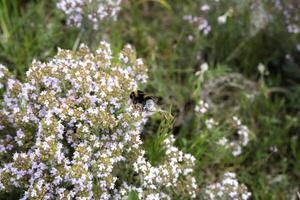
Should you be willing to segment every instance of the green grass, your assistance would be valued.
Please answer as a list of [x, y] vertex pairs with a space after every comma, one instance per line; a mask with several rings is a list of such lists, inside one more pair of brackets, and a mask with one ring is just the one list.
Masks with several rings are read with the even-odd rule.
[[[300, 138], [299, 131], [300, 87], [297, 83], [300, 77], [299, 60], [291, 62], [284, 60], [286, 54], [297, 55], [293, 49], [298, 38], [289, 35], [283, 28], [282, 20], [275, 24], [270, 24], [251, 35], [247, 34], [248, 21], [250, 14], [245, 12], [236, 13], [234, 17], [240, 17], [240, 20], [229, 19], [228, 24], [216, 30], [217, 24], [216, 20], [212, 22], [213, 28], [212, 34], [206, 38], [188, 24], [181, 19], [184, 15], [197, 12], [201, 1], [188, 1], [176, 0], [162, 1], [132, 0], [124, 6], [118, 20], [114, 23], [104, 24], [101, 31], [81, 30], [66, 27], [62, 13], [55, 9], [55, 1], [38, 0], [0, 0], [0, 63], [7, 65], [12, 72], [20, 79], [25, 79], [25, 73], [33, 59], [46, 60], [54, 55], [58, 47], [70, 49], [76, 49], [80, 43], [85, 43], [94, 48], [98, 45], [99, 41], [103, 39], [110, 41], [113, 45], [113, 49], [117, 50], [127, 43], [131, 43], [137, 50], [139, 56], [143, 58], [150, 67], [150, 80], [145, 90], [163, 98], [161, 108], [170, 110], [174, 118], [158, 116], [152, 118], [147, 125], [143, 137], [145, 144], [147, 158], [154, 164], [158, 163], [164, 151], [160, 144], [167, 133], [173, 133], [177, 138], [176, 143], [181, 149], [194, 155], [197, 159], [196, 175], [201, 187], [223, 172], [229, 170], [237, 171], [240, 180], [248, 186], [253, 195], [253, 199], [289, 199], [300, 190]], [[258, 84], [259, 94], [252, 102], [242, 97], [238, 97], [242, 107], [237, 111], [221, 110], [213, 115], [220, 123], [218, 127], [211, 130], [205, 129], [204, 122], [208, 116], [200, 116], [194, 112], [194, 106], [200, 97], [202, 84], [195, 75], [201, 63], [195, 57], [200, 50], [211, 67], [204, 79], [214, 78], [232, 72], [240, 72]], [[215, 148], [215, 142], [230, 131], [225, 119], [237, 114], [253, 133], [253, 138], [248, 146], [243, 149], [243, 153], [238, 159], [222, 148]], [[259, 74], [256, 67], [259, 62], [269, 66], [270, 75], [265, 77], [263, 82], [259, 82]], [[272, 87], [283, 87], [289, 93], [268, 92]], [[221, 10], [216, 10], [211, 18], [215, 20], [218, 15], [223, 14]], [[192, 43], [187, 40], [188, 34], [193, 34], [195, 39]], [[279, 149], [277, 153], [270, 152], [270, 148], [275, 146]], [[137, 199], [135, 193], [131, 193], [130, 199]], [[224, 2], [224, 9], [228, 7]]]

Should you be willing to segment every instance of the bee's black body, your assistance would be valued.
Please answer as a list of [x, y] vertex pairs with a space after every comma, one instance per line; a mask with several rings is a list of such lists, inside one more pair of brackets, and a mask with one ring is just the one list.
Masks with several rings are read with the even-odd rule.
[[138, 90], [136, 91], [131, 92], [130, 96], [130, 100], [131, 99], [133, 104], [140, 104], [144, 106], [145, 106], [145, 105], [147, 101], [147, 100], [152, 99], [154, 98], [151, 96], [149, 96], [145, 95], [143, 91]]

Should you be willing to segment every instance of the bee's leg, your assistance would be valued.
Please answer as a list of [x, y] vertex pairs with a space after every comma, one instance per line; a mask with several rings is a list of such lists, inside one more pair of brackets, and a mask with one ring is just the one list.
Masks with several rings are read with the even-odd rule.
[[140, 110], [140, 108], [139, 104], [134, 104], [133, 106], [135, 110]]
[[143, 104], [135, 104], [137, 105], [137, 109], [141, 112], [145, 109], [142, 108], [144, 108]]

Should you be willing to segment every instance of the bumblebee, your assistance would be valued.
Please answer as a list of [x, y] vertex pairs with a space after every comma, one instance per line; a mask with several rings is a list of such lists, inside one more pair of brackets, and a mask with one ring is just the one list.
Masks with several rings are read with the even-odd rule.
[[143, 106], [143, 107], [145, 106], [147, 101], [150, 100], [154, 100], [155, 98], [155, 97], [147, 95], [146, 96], [144, 92], [140, 90], [137, 90], [130, 93], [130, 99], [131, 99], [133, 104], [135, 105], [139, 104]]

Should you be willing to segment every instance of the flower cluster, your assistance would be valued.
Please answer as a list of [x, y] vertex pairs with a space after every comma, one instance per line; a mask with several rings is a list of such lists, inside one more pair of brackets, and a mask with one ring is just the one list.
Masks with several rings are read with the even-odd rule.
[[250, 199], [251, 195], [247, 188], [244, 184], [240, 184], [236, 178], [236, 174], [231, 172], [228, 172], [223, 175], [223, 177], [220, 182], [214, 183], [207, 186], [204, 191], [205, 197], [205, 199], [214, 200], [222, 199], [222, 200], [226, 199], [230, 199], [245, 200]]
[[[204, 115], [208, 113], [209, 109], [209, 105], [205, 102], [202, 100], [200, 100], [196, 105], [194, 110], [198, 113]], [[206, 121], [204, 123], [207, 129], [212, 129], [215, 125], [219, 124], [211, 117], [208, 118], [204, 120]]]
[[[165, 152], [165, 160], [162, 164], [157, 166], [153, 166], [145, 159], [144, 154], [146, 152], [142, 151], [142, 152], [137, 159], [133, 164], [133, 168], [136, 173], [140, 176], [141, 185], [139, 188], [131, 186], [126, 183], [122, 186], [121, 191], [117, 193], [119, 194], [113, 198], [116, 199], [126, 199], [128, 191], [133, 191], [137, 192], [139, 199], [170, 199], [172, 198], [163, 192], [163, 188], [168, 189], [172, 189], [174, 193], [181, 197], [188, 196], [186, 197], [195, 198], [196, 196], [196, 191], [197, 187], [195, 178], [192, 175], [195, 159], [192, 155], [183, 153], [177, 148], [173, 146], [174, 141], [175, 141], [174, 137], [171, 135], [163, 141]], [[183, 181], [186, 185], [182, 185]], [[181, 183], [179, 181], [181, 178]]]
[[99, 28], [99, 23], [102, 21], [110, 18], [111, 19], [116, 20], [118, 14], [121, 8], [120, 9], [121, 0], [59, 0], [57, 4], [57, 8], [61, 10], [66, 14], [67, 18], [67, 25], [73, 25], [77, 27], [82, 27], [83, 23], [88, 22], [92, 24], [95, 30]]
[[183, 20], [187, 21], [190, 24], [195, 27], [201, 32], [205, 35], [208, 35], [209, 34], [211, 30], [211, 26], [209, 24], [208, 20], [206, 19], [202, 16], [197, 16], [187, 15], [183, 17]]
[[[127, 199], [130, 190], [137, 191], [140, 197], [147, 199], [158, 199], [171, 197], [173, 193], [180, 190], [181, 194], [190, 197], [195, 197], [196, 182], [192, 175], [192, 170], [194, 163], [194, 157], [183, 153], [173, 146], [174, 139], [170, 136], [164, 143], [166, 151], [165, 159], [162, 164], [154, 167], [146, 159], [140, 135], [142, 128], [151, 113], [145, 109], [139, 109], [134, 106], [129, 99], [129, 94], [138, 88], [138, 84], [145, 83], [147, 79], [147, 68], [141, 59], [136, 57], [134, 50], [128, 45], [116, 56], [112, 54], [109, 43], [101, 42], [99, 47], [94, 53], [83, 44], [77, 52], [59, 49], [57, 56], [45, 64], [35, 60], [26, 75], [26, 79], [23, 83], [9, 76], [8, 71], [1, 66], [0, 71], [1, 83], [4, 89], [1, 102], [0, 123], [0, 157], [1, 161], [0, 170], [0, 190], [8, 192], [15, 188], [21, 188], [24, 192], [22, 199]], [[136, 175], [130, 178], [123, 175], [131, 176], [132, 169]], [[8, 154], [14, 155], [9, 158]]]
[[[217, 142], [218, 145], [223, 147], [226, 149], [231, 151], [233, 156], [239, 156], [242, 152], [242, 147], [246, 146], [249, 142], [250, 138], [250, 132], [247, 126], [243, 125], [240, 119], [236, 116], [234, 116], [231, 121], [229, 128], [231, 130], [235, 130], [234, 131], [232, 135], [232, 131], [230, 131], [230, 134], [224, 136], [220, 139]], [[207, 103], [202, 100], [201, 100], [196, 104], [195, 108], [195, 112], [196, 112], [202, 115], [205, 115], [206, 117], [204, 121], [205, 126], [207, 129], [211, 129], [215, 127], [218, 123], [213, 117], [209, 117], [209, 111], [211, 111], [210, 107]]]
[[206, 20], [206, 16], [210, 9], [211, 9], [209, 5], [207, 4], [205, 4], [200, 7], [201, 15], [199, 16], [187, 15], [182, 18], [186, 21], [195, 27], [201, 32], [205, 35], [208, 35], [211, 31], [211, 27], [207, 19]]
[[[247, 28], [243, 27], [242, 30], [249, 30], [248, 34], [252, 36], [256, 34], [268, 25], [272, 23], [272, 25], [277, 27], [280, 23], [282, 17], [284, 25], [289, 33], [297, 34], [300, 33], [300, 29], [299, 22], [300, 17], [299, 13], [300, 5], [299, 1], [289, 0], [274, 0], [269, 2], [257, 1], [232, 1], [204, 1], [202, 5], [200, 5], [200, 9], [197, 9], [196, 15], [190, 14], [183, 17], [184, 20], [187, 21], [205, 35], [209, 33], [215, 28], [214, 23], [216, 21], [218, 25], [223, 25], [227, 23], [228, 18], [233, 18], [234, 23], [241, 25], [239, 22], [241, 18], [245, 18], [245, 15], [249, 15], [247, 19], [249, 23], [245, 23], [241, 24], [248, 27]], [[270, 3], [269, 8], [271, 9], [268, 9], [268, 3]], [[244, 35], [246, 33], [242, 32], [240, 33]], [[191, 38], [191, 34], [189, 37]]]
[[0, 89], [3, 89], [5, 85], [7, 82], [8, 78], [12, 77], [11, 76], [9, 72], [5, 66], [1, 64], [0, 65]]
[[213, 118], [209, 118], [205, 120], [205, 124], [207, 129], [211, 129], [215, 126], [219, 124], [216, 122], [215, 121]]
[[[199, 12], [199, 14], [195, 15], [186, 15], [182, 18], [194, 27], [198, 29], [201, 33], [206, 36], [207, 35], [212, 31], [212, 28], [209, 21], [209, 16], [208, 16], [213, 8], [219, 4], [219, 0], [216, 0], [212, 1], [208, 1], [200, 6]], [[218, 23], [222, 24], [226, 22], [226, 18], [232, 14], [228, 12], [218, 18]]]
[[195, 107], [195, 112], [197, 112], [203, 114], [207, 113], [209, 108], [209, 105], [205, 102], [202, 100], [201, 99]]
[[238, 117], [234, 116], [233, 119], [233, 125], [236, 130], [237, 130], [235, 135], [234, 136], [233, 134], [234, 138], [229, 139], [226, 137], [221, 138], [218, 142], [218, 144], [225, 147], [226, 149], [230, 149], [232, 152], [233, 156], [239, 156], [242, 152], [242, 147], [247, 145], [249, 142], [249, 131], [248, 127], [242, 124], [240, 119]]
[[276, 10], [276, 12], [282, 14], [284, 18], [284, 21], [286, 25], [288, 32], [291, 33], [297, 34], [300, 33], [300, 24], [299, 26], [300, 16], [299, 11], [300, 7], [300, 3], [296, 1], [289, 1], [275, 0], [274, 3]]

